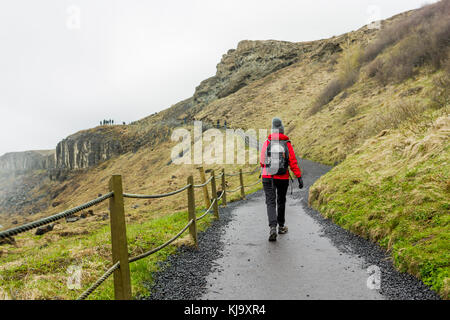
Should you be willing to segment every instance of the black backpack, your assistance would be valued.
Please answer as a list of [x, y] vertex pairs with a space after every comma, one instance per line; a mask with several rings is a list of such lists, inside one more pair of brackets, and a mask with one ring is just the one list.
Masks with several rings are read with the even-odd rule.
[[282, 175], [288, 173], [289, 159], [289, 150], [287, 144], [290, 140], [269, 140], [265, 154], [265, 163], [266, 173], [269, 175]]

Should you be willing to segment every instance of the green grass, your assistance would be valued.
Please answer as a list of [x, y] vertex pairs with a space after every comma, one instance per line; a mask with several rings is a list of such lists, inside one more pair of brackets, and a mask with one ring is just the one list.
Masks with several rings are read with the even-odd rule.
[[[66, 300], [75, 299], [95, 282], [112, 265], [109, 222], [101, 220], [101, 216], [107, 212], [106, 203], [101, 207], [94, 208], [95, 215], [71, 224], [62, 222], [56, 225], [53, 231], [41, 236], [35, 236], [32, 231], [15, 237], [17, 245], [1, 245], [0, 250], [0, 297], [5, 294], [11, 299], [61, 299]], [[132, 208], [132, 203], [125, 200], [129, 257], [133, 257], [159, 246], [177, 234], [188, 222], [186, 211], [181, 211], [185, 203], [185, 196], [180, 195], [165, 201], [141, 201], [138, 208]], [[191, 244], [188, 229], [179, 240], [146, 258], [130, 264], [133, 298], [150, 294], [148, 287], [152, 284], [154, 272], [159, 270], [161, 263], [170, 255], [175, 253], [179, 245]], [[86, 197], [98, 191], [105, 182], [111, 172], [122, 171], [122, 165], [112, 160], [98, 168], [94, 168], [85, 174], [84, 187], [75, 194]], [[138, 169], [131, 172], [123, 172], [125, 189], [146, 193], [160, 193], [168, 191], [160, 189], [162, 183], [157, 179], [150, 180], [142, 178], [147, 175]], [[88, 299], [114, 299], [112, 275], [90, 295]], [[82, 267], [81, 289], [68, 289], [67, 282], [70, 275], [67, 270], [69, 266]], [[151, 160], [145, 151], [134, 155], [134, 162], [129, 165], [133, 168], [146, 167]], [[188, 168], [182, 171], [178, 168], [166, 168], [166, 164], [160, 177], [166, 175], [176, 175], [176, 180], [182, 180], [191, 172]], [[208, 215], [198, 223], [198, 232], [205, 230], [213, 216]], [[204, 210], [200, 189], [196, 194], [197, 213], [201, 214]], [[245, 184], [250, 184], [257, 180], [258, 172], [251, 176], [244, 175]], [[239, 176], [226, 178], [233, 188], [239, 184]], [[246, 171], [251, 169], [245, 166], [231, 166], [225, 169], [231, 172], [241, 168]], [[228, 202], [240, 199], [240, 192], [228, 195]], [[84, 199], [78, 199], [74, 204], [64, 204], [69, 207], [75, 204], [82, 203]], [[217, 183], [217, 189], [221, 189], [220, 179]], [[256, 186], [245, 193], [256, 191]], [[74, 190], [67, 190], [68, 194], [72, 195]], [[170, 178], [169, 184], [174, 183], [174, 178]], [[66, 194], [67, 199], [73, 199]], [[216, 168], [218, 174], [220, 168]]]
[[[426, 133], [417, 135], [411, 144], [416, 146], [417, 153], [413, 153], [407, 143], [402, 144], [401, 136], [393, 135], [366, 145], [358, 152], [350, 156], [343, 162], [317, 181], [310, 191], [310, 204], [324, 215], [343, 227], [378, 243], [390, 253], [397, 268], [403, 272], [408, 272], [416, 276], [438, 293], [445, 299], [449, 299], [450, 259], [450, 200], [449, 188], [450, 174], [450, 144], [438, 132], [431, 130]], [[433, 136], [444, 140], [432, 141]]]
[[[45, 245], [27, 247], [26, 251], [15, 252], [13, 246], [6, 245], [6, 250], [11, 249], [10, 253], [1, 258], [2, 264], [6, 267], [0, 269], [0, 293], [6, 292], [9, 297], [15, 299], [75, 299], [101, 276], [112, 265], [111, 260], [110, 229], [109, 224], [97, 229], [88, 234], [78, 235], [60, 239], [54, 242], [48, 241]], [[187, 223], [187, 211], [181, 211], [175, 213], [155, 218], [149, 213], [149, 219], [143, 222], [127, 224], [128, 254], [132, 257], [163, 244], [180, 231]], [[152, 283], [154, 273], [160, 269], [160, 263], [166, 260], [168, 256], [176, 253], [177, 247], [174, 243], [148, 257], [130, 264], [132, 290], [133, 298], [149, 295], [148, 285]], [[113, 276], [111, 276], [87, 298], [94, 300], [114, 300]], [[81, 289], [69, 290], [66, 284], [68, 275], [67, 268], [71, 265], [82, 266], [82, 279]], [[208, 215], [197, 223], [198, 232], [205, 231], [213, 219], [213, 215]], [[49, 235], [37, 236], [29, 234], [24, 234], [15, 238], [25, 238], [31, 241], [37, 242]], [[240, 191], [228, 195], [228, 202], [240, 200]], [[187, 229], [180, 239], [183, 244], [190, 244], [190, 239]], [[245, 175], [245, 180], [250, 184], [258, 179], [258, 173], [251, 176]], [[260, 189], [260, 184], [246, 190], [246, 194], [252, 193]], [[197, 216], [204, 212], [204, 205], [196, 208]], [[232, 181], [233, 185], [239, 182], [238, 177]]]
[[[13, 298], [64, 299], [75, 299], [111, 266], [110, 253], [110, 226], [105, 226], [90, 234], [62, 239], [45, 247], [35, 247], [24, 253], [10, 254], [2, 259], [2, 264], [13, 263], [13, 265], [0, 271], [0, 287]], [[149, 220], [143, 223], [127, 225], [127, 234], [130, 257], [158, 246], [167, 241], [187, 224], [187, 212], [178, 212], [165, 216]], [[159, 269], [158, 263], [165, 260], [169, 255], [175, 253], [177, 247], [172, 244], [146, 258], [130, 264], [131, 277], [133, 296], [148, 294], [148, 290], [143, 286], [144, 282], [151, 282], [153, 273]], [[82, 288], [78, 290], [69, 290], [66, 285], [67, 269], [69, 265], [77, 265], [82, 267]], [[112, 276], [90, 295], [89, 299], [114, 299]], [[202, 231], [206, 229], [212, 219], [212, 215], [208, 215], [197, 223], [198, 231]], [[71, 252], [85, 247], [89, 251], [79, 257], [74, 257]], [[199, 207], [196, 211], [200, 214], [204, 208]], [[21, 261], [15, 266], [14, 261]], [[189, 235], [187, 230], [183, 236]], [[15, 295], [20, 292], [20, 296]]]

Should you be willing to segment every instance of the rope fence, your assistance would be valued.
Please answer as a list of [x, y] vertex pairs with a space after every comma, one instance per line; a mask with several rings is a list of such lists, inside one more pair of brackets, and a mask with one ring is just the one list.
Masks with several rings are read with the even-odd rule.
[[[146, 195], [124, 193], [122, 187], [122, 179], [120, 175], [113, 175], [109, 182], [109, 193], [76, 207], [42, 219], [0, 232], [0, 239], [9, 237], [19, 234], [72, 215], [109, 199], [113, 265], [85, 291], [77, 299], [84, 300], [105, 281], [114, 274], [114, 291], [115, 299], [123, 300], [131, 299], [131, 285], [129, 264], [147, 257], [161, 250], [176, 240], [188, 229], [195, 246], [198, 247], [197, 227], [196, 222], [204, 218], [207, 214], [214, 213], [215, 218], [219, 219], [219, 210], [218, 203], [221, 199], [223, 207], [227, 205], [226, 193], [232, 193], [241, 190], [241, 199], [245, 198], [245, 187], [251, 187], [261, 182], [260, 180], [248, 186], [244, 186], [243, 174], [254, 174], [259, 168], [244, 173], [241, 168], [237, 174], [226, 174], [224, 168], [219, 175], [215, 175], [214, 170], [210, 170], [210, 176], [206, 181], [204, 169], [200, 166], [200, 171], [202, 183], [197, 185], [193, 183], [193, 175], [189, 176], [186, 185], [174, 191], [162, 194]], [[124, 208], [124, 198], [141, 199], [151, 199], [167, 197], [178, 194], [187, 190], [188, 216], [188, 223], [173, 237], [161, 245], [155, 248], [131, 258], [128, 255], [128, 249]], [[197, 218], [196, 211], [194, 188], [203, 188], [205, 199], [205, 205], [208, 209]], [[236, 189], [227, 190], [225, 177], [233, 177], [240, 176], [240, 184]], [[222, 190], [217, 193], [216, 182], [220, 178]], [[209, 198], [208, 184], [211, 184], [212, 199]]]
[[214, 199], [210, 206], [202, 215], [197, 218], [196, 217], [196, 221], [198, 221], [202, 219], [204, 217], [209, 213], [210, 213], [211, 210], [217, 199]]
[[195, 185], [192, 187], [197, 188], [198, 188], [206, 186], [214, 177], [215, 176], [211, 176], [208, 180], [203, 183], [199, 185]]
[[86, 209], [100, 203], [105, 200], [113, 196], [113, 192], [110, 192], [104, 195], [86, 203], [73, 208], [51, 216], [43, 218], [33, 222], [28, 223], [18, 227], [16, 227], [0, 232], [0, 239], [6, 238], [28, 231], [50, 223], [70, 216], [78, 212]]
[[188, 224], [181, 230], [180, 229], [179, 233], [163, 244], [159, 246], [158, 247], [134, 257], [129, 260], [130, 263], [140, 260], [149, 256], [150, 255], [159, 251], [170, 244], [182, 235], [194, 222], [194, 220], [190, 220]]
[[171, 196], [182, 192], [191, 186], [189, 185], [187, 185], [177, 190], [168, 193], [162, 194], [153, 195], [149, 195], [129, 194], [125, 193], [124, 192], [123, 197], [127, 198], [142, 199], [150, 199], [161, 198]]
[[261, 170], [261, 169], [260, 167], [256, 167], [255, 169], [251, 171], [243, 172], [243, 174], [248, 174], [250, 175], [255, 173], [259, 170]]
[[[193, 222], [191, 219], [190, 221], [179, 233], [163, 244], [151, 250], [129, 259], [129, 263], [131, 263], [145, 258], [169, 245], [170, 244], [182, 235]], [[79, 296], [77, 300], [84, 300], [97, 288], [116, 270], [120, 268], [120, 263], [118, 262], [109, 269], [89, 288]]]
[[249, 185], [243, 186], [246, 188], [252, 187], [262, 182], [263, 181], [259, 180]]
[[228, 190], [225, 191], [230, 194], [235, 192], [241, 189], [241, 186], [238, 186], [236, 189]]
[[83, 300], [85, 299], [96, 289], [115, 271], [120, 268], [120, 263], [118, 262], [111, 267], [89, 288], [79, 296], [77, 300]]
[[234, 174], [226, 174], [227, 177], [232, 177], [240, 175], [238, 174], [240, 173], [236, 173]]
[[224, 173], [222, 173], [217, 176], [215, 176], [215, 179], [223, 178], [221, 177], [224, 176]]

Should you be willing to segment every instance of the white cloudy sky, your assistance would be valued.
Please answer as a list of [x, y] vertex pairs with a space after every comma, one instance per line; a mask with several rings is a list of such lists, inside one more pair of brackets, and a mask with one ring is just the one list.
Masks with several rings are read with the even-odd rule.
[[199, 82], [215, 74], [215, 67], [224, 53], [243, 39], [261, 40], [272, 39], [298, 42], [326, 38], [356, 29], [376, 18], [386, 18], [398, 13], [421, 6], [425, 0], [342, 0], [338, 1], [274, 0], [162, 0], [158, 1], [130, 0], [1, 0], [0, 7], [0, 154], [12, 151], [54, 148], [59, 140], [76, 131], [95, 126], [104, 118], [113, 118], [117, 122], [136, 120], [191, 96]]

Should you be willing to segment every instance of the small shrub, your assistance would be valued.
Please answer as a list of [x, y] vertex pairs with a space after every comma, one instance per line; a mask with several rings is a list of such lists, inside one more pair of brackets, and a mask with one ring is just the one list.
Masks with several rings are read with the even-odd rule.
[[362, 52], [362, 48], [358, 45], [352, 45], [348, 44], [350, 45], [343, 46], [343, 51], [338, 61], [337, 67], [338, 71], [338, 76], [344, 86], [355, 83], [359, 73], [360, 63]]
[[431, 96], [432, 106], [436, 108], [440, 108], [448, 106], [450, 103], [450, 59], [447, 59], [443, 66], [444, 72], [440, 75], [435, 78], [433, 82], [434, 87]]
[[330, 64], [333, 66], [337, 64], [338, 63], [338, 59], [339, 55], [337, 53], [333, 54], [330, 58]]
[[450, 0], [442, 0], [434, 4], [427, 5], [416, 11], [410, 15], [391, 25], [383, 29], [382, 30], [376, 40], [369, 45], [362, 56], [362, 62], [368, 62], [373, 61], [384, 49], [398, 42], [409, 35], [415, 28], [422, 27], [423, 29], [433, 33], [438, 43], [443, 43], [439, 40], [448, 41], [448, 34], [450, 31], [444, 26], [449, 24], [447, 16], [450, 11]]
[[388, 84], [389, 80], [389, 73], [387, 72], [388, 68], [386, 68], [386, 63], [383, 59], [379, 57], [373, 61], [367, 66], [366, 71], [367, 76], [375, 79], [376, 81], [384, 86]]
[[322, 108], [325, 105], [332, 101], [335, 96], [339, 94], [342, 90], [342, 84], [340, 80], [338, 79], [334, 79], [328, 84], [316, 99], [313, 104], [310, 110], [310, 114], [312, 115], [318, 113]]
[[381, 61], [381, 58], [377, 58], [369, 67], [369, 76], [372, 75], [381, 83], [385, 85], [389, 82], [401, 82], [413, 76], [415, 73], [416, 68], [424, 65], [428, 61], [430, 61], [430, 56], [428, 49], [430, 46], [430, 41], [425, 38], [422, 38], [418, 35], [413, 35], [401, 41], [392, 53], [387, 57], [385, 61]]
[[367, 66], [366, 71], [368, 77], [372, 78], [374, 77], [382, 71], [384, 63], [382, 59], [378, 58], [374, 60]]
[[340, 56], [336, 53], [332, 55], [329, 60], [329, 65], [327, 71], [330, 72], [330, 73], [335, 71], [335, 66], [336, 66], [338, 62], [338, 57]]
[[405, 127], [411, 131], [416, 132], [418, 131], [417, 124], [420, 122], [422, 115], [426, 108], [413, 100], [406, 100], [381, 109], [375, 115], [371, 122], [364, 130], [364, 135], [368, 137], [387, 129], [394, 129], [400, 127], [400, 125], [405, 125]]
[[432, 30], [430, 34], [430, 51], [429, 58], [432, 65], [435, 69], [441, 68], [444, 64], [444, 63], [448, 58], [449, 49], [450, 45], [450, 20], [446, 19], [437, 21], [432, 27]]
[[[447, 17], [450, 12], [450, 0], [443, 0], [438, 3], [426, 6], [418, 10], [409, 16], [390, 26], [381, 31], [377, 39], [371, 44], [367, 48], [362, 57], [362, 62], [370, 62], [366, 69], [368, 77], [373, 77], [378, 80], [381, 84], [385, 85], [390, 82], [400, 82], [412, 77], [415, 73], [418, 67], [428, 64], [436, 70], [440, 68], [442, 64], [447, 58], [450, 45], [450, 21]], [[395, 49], [383, 58], [378, 56], [382, 51], [395, 44]]]
[[348, 119], [351, 118], [355, 117], [357, 114], [357, 109], [355, 105], [354, 104], [350, 104], [352, 105], [347, 106], [344, 111], [344, 117]]
[[347, 154], [357, 146], [360, 142], [360, 141], [362, 126], [361, 124], [357, 124], [353, 126], [346, 126], [344, 132], [342, 136], [342, 146], [345, 151], [343, 158], [344, 157], [345, 159], [345, 154]]
[[310, 110], [310, 115], [318, 113], [322, 108], [324, 106], [330, 102], [343, 90], [350, 87], [357, 81], [359, 76], [360, 62], [362, 51], [360, 45], [348, 45], [343, 47], [343, 51], [337, 62], [338, 77], [330, 82], [319, 95], [314, 102]]

